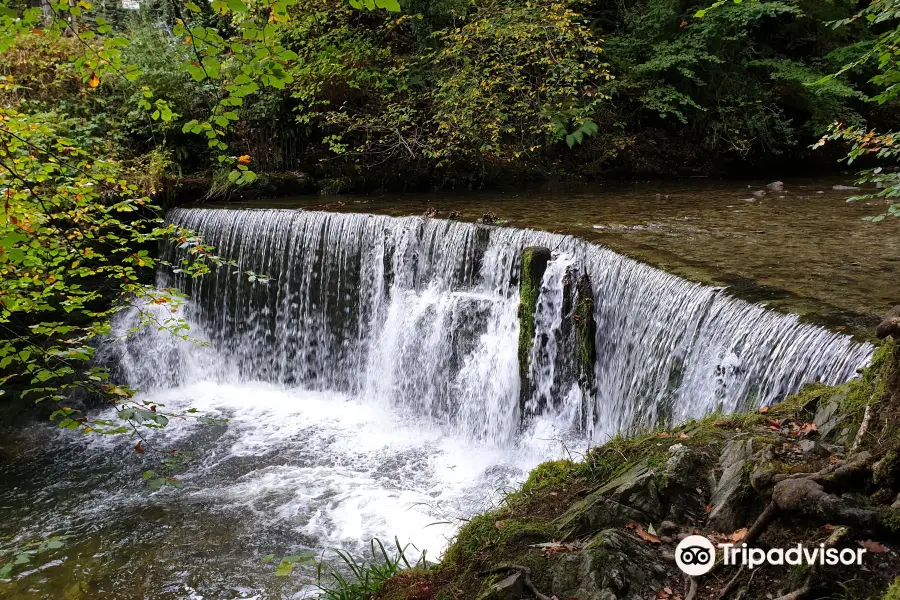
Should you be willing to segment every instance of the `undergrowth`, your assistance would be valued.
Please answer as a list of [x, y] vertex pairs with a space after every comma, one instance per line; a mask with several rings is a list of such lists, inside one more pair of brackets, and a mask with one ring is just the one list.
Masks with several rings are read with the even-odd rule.
[[367, 600], [381, 591], [384, 582], [403, 571], [418, 567], [425, 568], [427, 564], [424, 551], [416, 562], [410, 562], [407, 555], [411, 545], [401, 546], [399, 540], [395, 538], [396, 553], [389, 551], [380, 539], [375, 538], [370, 541], [371, 559], [367, 560], [358, 558], [345, 551], [336, 551], [344, 569], [323, 563], [319, 564], [317, 572], [317, 586], [319, 590], [318, 600]]

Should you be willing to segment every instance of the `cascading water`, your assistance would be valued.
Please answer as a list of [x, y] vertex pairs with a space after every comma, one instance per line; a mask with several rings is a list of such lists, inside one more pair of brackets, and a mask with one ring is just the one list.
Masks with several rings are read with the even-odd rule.
[[[810, 381], [834, 383], [848, 379], [870, 358], [871, 346], [728, 296], [723, 290], [691, 283], [580, 240], [546, 233], [428, 219], [278, 210], [178, 209], [168, 219], [195, 231], [238, 267], [218, 267], [208, 276], [193, 281], [178, 272], [160, 271], [158, 285], [182, 287], [192, 298], [180, 311], [204, 346], [182, 341], [148, 327], [126, 341], [109, 342], [97, 355], [116, 361], [118, 376], [144, 391], [138, 398], [177, 413], [193, 409], [229, 422], [203, 426], [193, 419], [172, 419], [165, 429], [144, 432], [149, 444], [191, 456], [178, 476], [185, 489], [150, 493], [140, 479], [144, 469], [158, 469], [155, 454], [136, 455], [133, 440], [72, 435], [34, 427], [34, 455], [1, 467], [0, 475], [22, 483], [3, 495], [7, 527], [0, 534], [24, 542], [62, 533], [70, 536], [60, 557], [10, 583], [10, 597], [55, 599], [69, 594], [71, 581], [82, 581], [90, 598], [172, 600], [303, 597], [303, 576], [279, 580], [261, 557], [340, 548], [361, 555], [371, 537], [411, 542], [434, 558], [457, 528], [455, 518], [473, 514], [539, 462], [588, 447], [617, 431], [773, 401]], [[520, 251], [532, 245], [553, 249], [534, 304], [534, 335], [527, 353], [526, 386], [520, 386]], [[161, 321], [172, 317], [164, 305], [138, 306], [115, 323], [114, 339], [137, 325], [140, 311]], [[593, 328], [573, 326], [582, 306], [591, 306]], [[175, 265], [184, 251], [171, 245], [161, 251]], [[585, 331], [591, 331], [592, 352], [579, 352]], [[268, 276], [268, 283], [248, 281], [247, 269]]]
[[[778, 399], [815, 380], [830, 384], [847, 380], [870, 358], [871, 346], [729, 296], [722, 289], [691, 283], [579, 239], [535, 231], [488, 227], [443, 220], [282, 210], [177, 209], [168, 219], [198, 233], [222, 255], [237, 261], [238, 269], [221, 268], [210, 278], [196, 282], [179, 275], [161, 274], [161, 283], [186, 289], [194, 298], [187, 312], [231, 366], [230, 376], [351, 394], [432, 418], [459, 433], [503, 446], [515, 442], [522, 421], [517, 360], [519, 254], [526, 246], [546, 246], [555, 252], [543, 279], [535, 315], [535, 338], [530, 369], [534, 385], [525, 410], [553, 423], [565, 434], [575, 429], [584, 406], [589, 437], [596, 442], [616, 431], [687, 419], [716, 409], [728, 412]], [[595, 385], [583, 403], [573, 369], [560, 368], [565, 287], [574, 269], [588, 275], [593, 290], [596, 333]], [[238, 272], [252, 269], [271, 278], [267, 285], [252, 284]], [[173, 261], [180, 259], [178, 248], [168, 247], [165, 256]], [[154, 384], [137, 378], [135, 386]]]

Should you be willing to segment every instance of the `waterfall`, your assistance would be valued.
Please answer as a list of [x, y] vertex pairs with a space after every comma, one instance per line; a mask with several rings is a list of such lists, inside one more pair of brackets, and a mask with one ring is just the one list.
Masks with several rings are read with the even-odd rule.
[[[342, 392], [428, 418], [473, 439], [510, 444], [531, 421], [522, 414], [517, 356], [520, 254], [524, 247], [544, 246], [554, 251], [538, 295], [530, 370], [533, 393], [524, 406], [533, 417], [599, 441], [617, 431], [680, 421], [716, 410], [735, 411], [775, 401], [814, 381], [834, 384], [850, 379], [870, 358], [872, 346], [730, 296], [723, 289], [690, 282], [574, 237], [435, 219], [285, 210], [173, 209], [167, 220], [198, 232], [220, 254], [238, 265], [216, 267], [209, 276], [195, 280], [163, 268], [158, 285], [179, 287], [191, 295], [185, 317], [215, 351], [215, 360], [203, 360], [198, 349], [156, 352], [174, 365], [139, 369], [130, 360], [122, 368], [138, 387], [162, 385], [158, 372], [211, 379], [256, 380], [313, 390]], [[564, 324], [567, 288], [576, 274], [587, 274], [593, 291], [596, 357], [592, 387], [581, 386], [566, 352], [572, 338]], [[162, 249], [163, 257], [174, 263], [182, 259], [184, 250], [170, 244]], [[244, 270], [266, 275], [267, 283], [249, 282]]]

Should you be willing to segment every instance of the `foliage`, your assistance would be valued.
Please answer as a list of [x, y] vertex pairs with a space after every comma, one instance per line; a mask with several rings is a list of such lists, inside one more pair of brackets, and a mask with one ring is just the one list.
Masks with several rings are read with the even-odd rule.
[[[844, 66], [839, 73], [826, 79], [827, 83], [839, 76], [862, 68], [871, 61], [877, 62], [877, 73], [870, 80], [879, 89], [872, 99], [879, 104], [895, 103], [900, 97], [900, 65], [897, 60], [900, 55], [900, 3], [896, 0], [876, 0], [849, 18], [834, 22], [834, 27], [845, 27], [861, 20], [874, 29], [883, 31], [865, 54]], [[815, 146], [819, 147], [829, 140], [849, 142], [850, 149], [846, 159], [848, 164], [865, 157], [896, 163], [900, 154], [897, 144], [899, 134], [895, 131], [880, 133], [873, 129], [836, 121]], [[876, 223], [888, 217], [900, 217], [900, 202], [895, 201], [900, 195], [900, 173], [895, 165], [891, 170], [880, 167], [865, 170], [860, 174], [859, 183], [877, 185], [877, 193], [854, 197], [849, 200], [879, 198], [884, 199], [890, 204], [884, 213], [865, 218]]]
[[849, 15], [846, 3], [823, 4], [804, 0], [767, 0], [715, 3], [715, 10], [708, 10], [705, 2], [674, 2], [670, 0], [636, 0], [626, 3], [622, 19], [605, 9], [591, 15], [613, 31], [605, 37], [607, 51], [617, 75], [608, 88], [614, 99], [624, 100], [659, 119], [659, 125], [672, 135], [685, 126], [704, 148], [743, 158], [784, 153], [796, 148], [799, 140], [821, 134], [837, 114], [851, 122], [862, 122], [858, 112], [864, 95], [844, 82], [810, 89], [807, 84], [821, 79], [835, 68], [828, 55], [846, 46], [845, 38], [825, 27], [824, 18]]
[[[343, 564], [339, 567], [333, 567], [323, 563], [319, 563], [318, 574], [319, 600], [368, 600], [380, 591], [384, 582], [405, 569], [410, 569], [416, 566], [423, 567], [427, 565], [424, 552], [416, 563], [412, 564], [407, 557], [409, 546], [401, 546], [399, 540], [395, 538], [396, 553], [392, 554], [379, 539], [375, 538], [370, 541], [370, 560], [362, 561], [343, 551], [337, 552]], [[349, 577], [345, 575], [344, 569], [349, 570]]]
[[382, 165], [425, 165], [427, 169], [483, 174], [563, 141], [572, 146], [598, 131], [591, 115], [603, 96], [595, 90], [608, 76], [598, 41], [568, 2], [548, 3], [499, 2], [491, 0], [455, 16], [452, 23], [430, 32], [422, 49], [423, 15], [384, 16], [364, 29], [358, 26], [357, 16], [327, 2], [307, 4], [293, 19], [294, 27], [285, 43], [301, 56], [293, 70], [292, 97], [299, 100], [298, 122], [315, 126], [333, 156], [324, 158], [330, 165], [339, 162], [361, 172]]
[[[151, 326], [189, 340], [186, 323], [175, 315], [161, 322], [142, 306], [165, 304], [175, 311], [184, 299], [178, 291], [151, 286], [158, 262], [151, 251], [163, 240], [181, 245], [189, 258], [169, 267], [195, 278], [235, 263], [221, 259], [194, 233], [164, 222], [151, 199], [174, 160], [164, 141], [182, 116], [165, 95], [178, 85], [180, 105], [193, 104], [193, 117], [179, 126], [182, 133], [200, 134], [216, 165], [235, 186], [254, 181], [250, 155], [230, 156], [227, 138], [247, 97], [265, 89], [281, 89], [292, 80], [286, 66], [297, 56], [278, 42], [291, 0], [249, 6], [241, 0], [217, 0], [203, 8], [192, 2], [168, 4], [176, 16], [167, 38], [134, 36], [139, 48], [87, 2], [56, 1], [39, 8], [0, 6], [0, 66], [6, 71], [0, 85], [0, 186], [3, 196], [0, 212], [0, 392], [35, 402], [57, 403], [50, 415], [62, 428], [109, 434], [164, 427], [170, 421], [162, 406], [148, 400], [134, 401], [136, 390], [109, 381], [109, 370], [92, 362], [97, 340], [109, 334], [112, 317], [131, 306], [143, 315], [139, 328]], [[118, 405], [120, 422], [90, 419], [65, 402], [76, 395]], [[146, 73], [128, 58], [143, 55], [154, 40], [163, 47], [165, 60]], [[143, 133], [146, 153], [128, 156], [121, 143]], [[151, 489], [178, 485], [176, 479], [145, 472]], [[161, 466], [170, 470], [178, 460], [168, 456]], [[191, 411], [179, 416], [210, 420]], [[143, 438], [134, 451], [145, 454]]]
[[53, 536], [41, 540], [18, 545], [7, 548], [0, 549], [0, 580], [7, 579], [18, 570], [32, 564], [34, 560], [41, 555], [46, 555], [49, 551], [60, 549], [65, 547], [67, 536]]

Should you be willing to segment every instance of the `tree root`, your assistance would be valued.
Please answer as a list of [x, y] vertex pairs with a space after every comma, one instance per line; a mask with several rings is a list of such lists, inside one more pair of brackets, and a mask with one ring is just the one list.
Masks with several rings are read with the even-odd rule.
[[696, 597], [698, 586], [696, 581], [694, 577], [687, 575], [686, 574], [686, 578], [689, 584], [689, 588], [685, 596], [684, 600], [692, 600]]
[[851, 447], [850, 451], [851, 455], [855, 452], [868, 430], [871, 419], [871, 403], [866, 403], [863, 420]]
[[720, 592], [715, 600], [722, 600], [728, 596], [732, 592], [736, 586], [738, 581], [744, 570], [743, 564], [738, 571]]
[[538, 600], [551, 600], [551, 598], [541, 593], [534, 585], [530, 577], [531, 570], [527, 567], [519, 565], [510, 564], [498, 567], [485, 571], [479, 572], [478, 575], [483, 577], [494, 574], [511, 572], [517, 572], [521, 574], [523, 583], [526, 589]]

